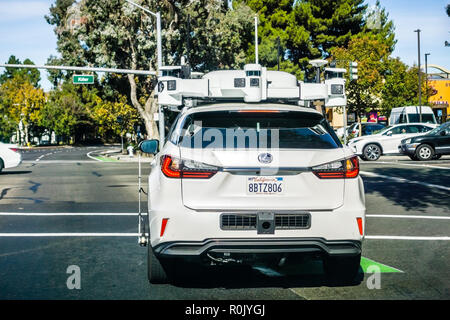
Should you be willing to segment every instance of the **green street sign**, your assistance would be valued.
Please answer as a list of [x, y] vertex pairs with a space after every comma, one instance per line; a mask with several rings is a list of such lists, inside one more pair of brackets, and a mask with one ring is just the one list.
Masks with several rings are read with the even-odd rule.
[[73, 75], [73, 84], [93, 84], [94, 82], [94, 76], [92, 75]]

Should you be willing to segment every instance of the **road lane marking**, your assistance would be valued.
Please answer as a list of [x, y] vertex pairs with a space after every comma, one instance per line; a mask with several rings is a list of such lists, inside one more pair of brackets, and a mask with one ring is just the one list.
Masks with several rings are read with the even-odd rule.
[[396, 182], [405, 183], [418, 184], [424, 186], [450, 191], [450, 187], [443, 186], [439, 185], [426, 183], [419, 181], [410, 180], [402, 178], [383, 175], [378, 174], [370, 172], [362, 171], [360, 171], [360, 174], [364, 176], [377, 178], [381, 178], [394, 181]]
[[[95, 161], [89, 160], [40, 160], [39, 163], [44, 164], [66, 164], [71, 163], [69, 164], [76, 163], [95, 163]], [[24, 163], [34, 163], [38, 161], [39, 160], [25, 160], [21, 162]]]
[[378, 218], [396, 218], [415, 219], [429, 219], [446, 220], [450, 220], [450, 217], [446, 216], [435, 216], [407, 215], [397, 215], [379, 214], [367, 214], [366, 217], [368, 217], [373, 218], [371, 217]]
[[[35, 213], [15, 212], [0, 212], [0, 216], [138, 216], [138, 213], [73, 213], [69, 212], [59, 213]], [[141, 213], [141, 215], [148, 215], [145, 213]]]
[[375, 163], [362, 163], [365, 164], [369, 165], [376, 164], [396, 164], [406, 166], [422, 167], [426, 168], [439, 169], [450, 170], [450, 167], [445, 167], [427, 164], [420, 164], [406, 163], [396, 162], [382, 161], [378, 161]]
[[371, 240], [407, 240], [434, 241], [449, 241], [450, 237], [446, 236], [434, 236], [430, 237], [420, 236], [396, 236], [378, 235], [374, 235], [372, 236], [368, 235], [364, 237], [364, 239]]
[[0, 233], [0, 237], [137, 237], [142, 234], [136, 233]]

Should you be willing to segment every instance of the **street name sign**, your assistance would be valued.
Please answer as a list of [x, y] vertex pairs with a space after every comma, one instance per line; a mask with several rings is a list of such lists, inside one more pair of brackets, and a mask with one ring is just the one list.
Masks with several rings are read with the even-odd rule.
[[93, 84], [94, 82], [94, 76], [92, 75], [73, 75], [73, 84]]

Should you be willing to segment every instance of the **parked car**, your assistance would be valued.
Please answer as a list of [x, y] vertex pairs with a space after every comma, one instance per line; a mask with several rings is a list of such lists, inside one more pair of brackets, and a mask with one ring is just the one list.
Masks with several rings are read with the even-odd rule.
[[446, 122], [440, 126], [428, 132], [427, 134], [402, 140], [398, 148], [400, 153], [407, 155], [413, 160], [417, 160], [424, 161], [434, 159], [439, 159], [443, 155], [450, 155], [450, 122]]
[[[429, 106], [407, 106], [403, 107], [392, 108], [389, 120], [389, 124], [392, 125], [404, 123], [420, 123], [418, 122], [432, 124], [436, 127], [438, 126], [435, 116], [432, 110]], [[420, 111], [422, 115], [422, 121], [420, 121]]]
[[430, 131], [435, 127], [431, 124], [421, 123], [412, 123], [410, 124], [399, 124], [385, 128], [378, 133], [367, 136], [358, 137], [350, 140], [348, 146], [352, 149], [354, 153], [360, 156], [362, 160], [377, 161], [381, 155], [390, 154], [399, 154], [398, 146], [403, 139], [419, 135], [423, 135]]
[[327, 275], [341, 279], [353, 279], [358, 272], [364, 229], [365, 212], [364, 187], [360, 176], [358, 159], [349, 148], [342, 145], [323, 115], [315, 110], [294, 105], [270, 104], [217, 103], [183, 110], [175, 121], [165, 143], [158, 152], [158, 140], [146, 140], [139, 145], [142, 152], [156, 154], [149, 178], [148, 215], [149, 227], [148, 276], [151, 283], [162, 283], [186, 269], [186, 264], [193, 263], [208, 266], [219, 264], [254, 264], [260, 262], [277, 263], [282, 259], [288, 263], [297, 256], [314, 253], [322, 256]]
[[18, 148], [17, 145], [11, 144], [0, 143], [0, 172], [5, 168], [10, 168], [18, 166], [21, 162], [22, 160], [22, 156], [20, 152], [18, 152]]
[[[385, 125], [377, 123], [369, 122], [365, 123], [361, 123], [362, 131], [362, 136], [369, 135], [370, 135], [385, 128]], [[358, 123], [354, 123], [348, 127], [347, 130], [347, 136], [353, 135], [354, 136], [358, 136], [359, 134], [359, 125]], [[344, 133], [344, 128], [339, 128], [336, 132], [337, 136], [339, 137], [343, 137]]]

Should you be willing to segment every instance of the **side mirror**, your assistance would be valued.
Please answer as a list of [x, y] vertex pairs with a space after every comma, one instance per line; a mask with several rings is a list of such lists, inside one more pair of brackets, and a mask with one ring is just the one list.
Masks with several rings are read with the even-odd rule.
[[385, 134], [388, 136], [392, 136], [392, 131], [390, 131]]
[[444, 130], [443, 129], [440, 133], [441, 136], [445, 136], [446, 135], [446, 131]]
[[159, 141], [157, 140], [143, 140], [139, 145], [139, 150], [145, 153], [151, 154], [155, 154], [158, 153]]

